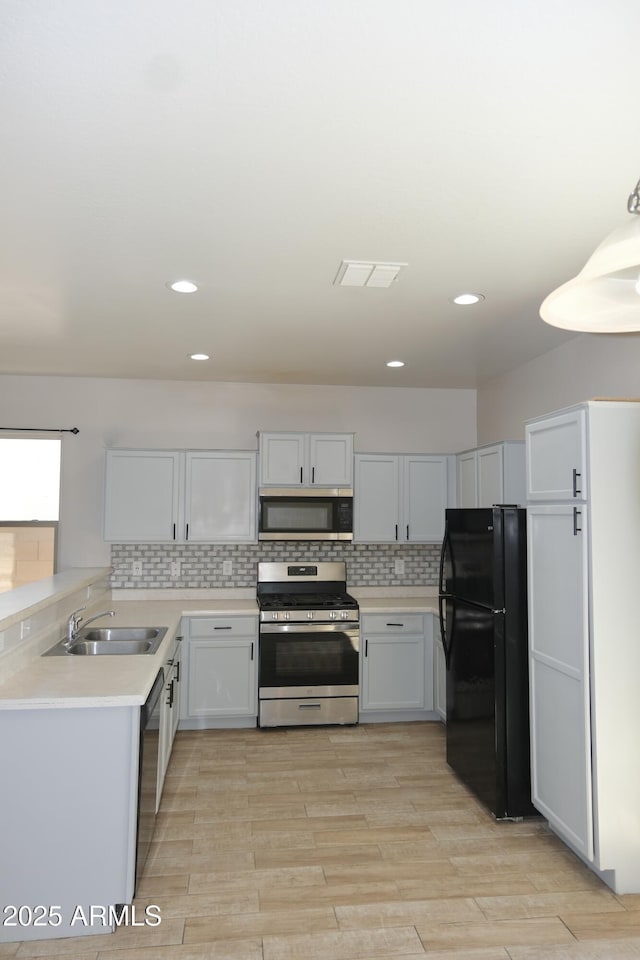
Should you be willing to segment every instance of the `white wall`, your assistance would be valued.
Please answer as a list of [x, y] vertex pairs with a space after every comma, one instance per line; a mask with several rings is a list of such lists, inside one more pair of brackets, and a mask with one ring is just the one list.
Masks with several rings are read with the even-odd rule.
[[59, 567], [108, 565], [110, 548], [101, 541], [104, 455], [105, 447], [255, 449], [257, 430], [288, 430], [354, 432], [357, 452], [453, 452], [476, 445], [476, 391], [312, 386], [14, 376], [0, 376], [1, 427], [79, 427], [78, 436], [63, 434], [61, 521], [59, 544]]
[[528, 419], [579, 402], [596, 397], [640, 397], [640, 334], [614, 335], [582, 334], [549, 352], [486, 383], [478, 391], [478, 443], [483, 444], [503, 439], [524, 440], [524, 422]]

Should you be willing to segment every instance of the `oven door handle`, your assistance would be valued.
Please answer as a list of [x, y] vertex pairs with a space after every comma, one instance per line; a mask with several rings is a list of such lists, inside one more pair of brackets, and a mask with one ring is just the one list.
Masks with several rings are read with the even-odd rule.
[[273, 624], [260, 624], [260, 632], [262, 635], [271, 634], [288, 634], [341, 633], [351, 636], [359, 633], [359, 626], [358, 622], [341, 621], [343, 622], [334, 622], [312, 623], [302, 622], [298, 623], [294, 622]]

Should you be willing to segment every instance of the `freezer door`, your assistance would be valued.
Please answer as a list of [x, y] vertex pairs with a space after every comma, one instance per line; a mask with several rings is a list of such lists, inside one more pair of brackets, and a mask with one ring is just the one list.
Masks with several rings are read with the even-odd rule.
[[446, 524], [441, 559], [440, 593], [444, 595], [452, 596], [493, 609], [503, 606], [502, 597], [503, 568], [502, 563], [502, 511], [490, 509], [447, 509], [446, 514]]
[[446, 601], [445, 631], [448, 654], [447, 687], [447, 761], [460, 778], [497, 817], [506, 816], [505, 777], [505, 737], [503, 685], [504, 658], [496, 657], [496, 647], [501, 644], [501, 631], [496, 631], [498, 617], [490, 609], [451, 599]]

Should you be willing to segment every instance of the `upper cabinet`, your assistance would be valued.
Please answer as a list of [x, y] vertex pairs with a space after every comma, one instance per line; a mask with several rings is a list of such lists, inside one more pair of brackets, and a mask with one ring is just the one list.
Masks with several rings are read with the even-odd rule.
[[354, 515], [354, 541], [379, 543], [412, 542], [441, 542], [444, 532], [445, 509], [448, 505], [448, 455], [407, 455], [357, 454], [355, 458]]
[[351, 487], [353, 483], [353, 434], [305, 433], [275, 433], [259, 432], [260, 485], [285, 487], [304, 486], [339, 487]]
[[256, 541], [256, 454], [249, 451], [204, 451], [186, 453], [185, 518], [185, 539], [191, 542], [237, 542]]
[[539, 421], [528, 423], [525, 428], [527, 445], [529, 453], [526, 475], [527, 485], [527, 499], [537, 501], [587, 500], [586, 431], [586, 410], [574, 409]]
[[524, 505], [526, 498], [525, 471], [525, 443], [505, 441], [500, 443], [479, 448], [458, 454], [456, 458], [457, 472], [457, 506], [461, 508], [489, 507], [495, 504], [506, 503]]
[[104, 539], [113, 542], [163, 542], [175, 540], [177, 536], [181, 487], [182, 454], [174, 451], [158, 451], [108, 450], [106, 456]]
[[256, 540], [256, 453], [249, 451], [158, 451], [108, 450], [106, 456], [104, 539], [111, 542], [127, 543], [168, 542], [252, 542]]

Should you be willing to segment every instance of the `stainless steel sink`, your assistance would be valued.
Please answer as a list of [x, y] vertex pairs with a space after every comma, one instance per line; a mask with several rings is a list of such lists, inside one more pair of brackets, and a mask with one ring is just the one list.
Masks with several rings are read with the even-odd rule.
[[157, 651], [167, 631], [166, 627], [141, 628], [137, 627], [110, 627], [80, 631], [76, 640], [68, 646], [64, 639], [47, 651], [43, 656], [111, 656], [134, 655], [151, 655]]
[[[160, 632], [160, 628], [142, 628], [112, 627], [105, 627], [103, 628], [92, 628], [86, 631], [80, 630], [78, 637], [79, 641], [96, 641], [113, 643], [117, 641], [152, 641], [156, 639]], [[163, 629], [162, 635], [167, 632]]]

